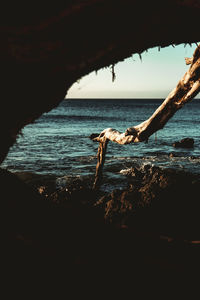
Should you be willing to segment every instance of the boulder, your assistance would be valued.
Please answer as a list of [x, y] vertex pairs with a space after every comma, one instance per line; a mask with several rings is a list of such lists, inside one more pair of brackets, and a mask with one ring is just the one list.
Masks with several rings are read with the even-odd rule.
[[104, 217], [106, 222], [118, 226], [126, 226], [129, 228], [139, 228], [142, 230], [156, 232], [160, 234], [190, 238], [191, 236], [196, 238], [200, 236], [199, 231], [200, 222], [199, 217], [200, 204], [198, 196], [200, 185], [200, 181], [198, 176], [188, 172], [180, 171], [168, 168], [164, 169], [157, 167], [145, 166], [145, 168], [134, 167], [131, 173], [127, 175], [129, 183], [129, 187], [124, 190], [115, 190], [109, 195], [104, 196], [96, 205], [104, 209]]
[[193, 148], [194, 144], [194, 139], [192, 138], [185, 138], [181, 140], [173, 143], [173, 147], [178, 148], [178, 147], [187, 148]]

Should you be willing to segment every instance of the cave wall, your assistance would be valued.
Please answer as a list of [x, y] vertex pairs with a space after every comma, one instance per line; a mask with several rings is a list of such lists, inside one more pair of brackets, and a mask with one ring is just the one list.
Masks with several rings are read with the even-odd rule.
[[66, 0], [52, 4], [18, 1], [13, 4], [9, 2], [1, 4], [0, 21], [1, 101], [0, 134], [1, 141], [0, 154], [0, 163], [5, 159], [10, 146], [14, 143], [19, 132], [25, 125], [31, 123], [43, 113], [52, 109], [62, 101], [71, 85], [81, 77], [91, 72], [118, 62], [136, 53], [140, 53], [149, 48], [157, 46], [161, 48], [170, 45], [196, 42], [200, 41], [199, 28], [200, 0], [170, 0], [166, 1], [110, 0]]

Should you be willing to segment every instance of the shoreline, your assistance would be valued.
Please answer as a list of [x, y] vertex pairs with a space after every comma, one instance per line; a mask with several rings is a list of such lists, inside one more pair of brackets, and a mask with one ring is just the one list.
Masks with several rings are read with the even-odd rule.
[[[36, 193], [44, 198], [51, 204], [65, 208], [69, 202], [76, 202], [88, 208], [98, 208], [102, 215], [102, 222], [113, 224], [117, 227], [132, 227], [132, 222], [138, 218], [143, 218], [143, 214], [147, 217], [156, 217], [159, 226], [159, 222], [163, 223], [163, 217], [165, 220], [164, 228], [170, 225], [170, 229], [172, 233], [176, 231], [176, 219], [180, 224], [180, 217], [182, 226], [185, 226], [184, 216], [187, 220], [187, 223], [191, 224], [187, 226], [187, 231], [192, 228], [192, 221], [193, 217], [188, 215], [190, 208], [195, 215], [200, 207], [200, 201], [198, 201], [198, 190], [200, 190], [200, 174], [193, 173], [188, 171], [172, 168], [162, 168], [147, 164], [139, 167], [139, 165], [123, 170], [123, 184], [119, 178], [114, 177], [109, 181], [106, 177], [99, 191], [92, 191], [94, 176], [81, 176], [83, 177], [68, 176], [58, 177], [54, 175], [43, 175], [26, 172], [20, 172], [12, 173]], [[167, 219], [167, 213], [171, 223], [172, 221], [171, 217], [173, 216], [173, 230]], [[105, 187], [110, 185], [112, 186], [110, 189]], [[193, 229], [196, 234], [199, 230]], [[155, 224], [153, 230], [157, 231]], [[162, 218], [158, 216], [162, 213]], [[171, 235], [166, 232], [166, 236]], [[200, 239], [200, 229], [199, 231], [199, 237]], [[177, 232], [181, 231], [180, 228]]]
[[[131, 273], [136, 280], [145, 274], [151, 274], [152, 281], [160, 276], [186, 276], [199, 270], [200, 264], [199, 248], [200, 234], [200, 222], [199, 218], [200, 204], [197, 193], [200, 189], [200, 180], [198, 176], [184, 171], [177, 171], [169, 169], [165, 170], [155, 167], [146, 166], [142, 169], [133, 168], [127, 175], [127, 188], [123, 190], [114, 189], [111, 193], [91, 190], [91, 181], [77, 179], [67, 188], [58, 190], [54, 184], [54, 177], [33, 176], [26, 174], [16, 175], [4, 170], [0, 170], [1, 181], [5, 190], [5, 195], [3, 203], [3, 209], [9, 226], [4, 227], [7, 236], [5, 257], [8, 257], [8, 266], [13, 272], [13, 267], [19, 269], [26, 268], [27, 260], [29, 264], [29, 271], [37, 265], [40, 270], [45, 264], [45, 272], [49, 264], [59, 272], [66, 270], [69, 277], [75, 269], [78, 275], [89, 269], [89, 275], [84, 274], [90, 281], [92, 274], [96, 276], [109, 267], [109, 276], [116, 276], [115, 269], [121, 270], [127, 279]], [[5, 188], [7, 181], [10, 185], [9, 189]]]

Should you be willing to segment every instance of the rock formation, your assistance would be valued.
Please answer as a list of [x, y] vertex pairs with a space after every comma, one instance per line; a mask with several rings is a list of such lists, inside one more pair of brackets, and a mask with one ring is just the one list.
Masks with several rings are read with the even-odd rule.
[[179, 141], [173, 143], [173, 147], [178, 148], [176, 147], [189, 148], [193, 148], [194, 146], [194, 139], [192, 138], [186, 138], [182, 139]]
[[0, 163], [5, 158], [10, 147], [15, 141], [17, 135], [24, 126], [32, 122], [43, 113], [50, 110], [63, 100], [69, 88], [76, 80], [92, 71], [114, 64], [136, 53], [140, 54], [149, 48], [157, 46], [162, 47], [184, 43], [199, 42], [199, 23], [200, 1], [186, 0], [171, 0], [159, 2], [155, 0], [148, 1], [128, 0], [109, 1], [103, 0], [64, 0], [54, 4], [46, 3], [26, 2], [21, 0], [14, 3], [5, 2], [1, 5], [0, 32], [1, 44], [0, 48], [1, 70], [1, 116], [0, 120], [1, 136]]
[[199, 239], [199, 215], [200, 203], [198, 199], [198, 193], [200, 186], [200, 181], [198, 175], [192, 174], [182, 171], [168, 168], [164, 169], [158, 167], [147, 165], [140, 167], [134, 167], [128, 170], [126, 175], [129, 183], [129, 187], [123, 190], [114, 190], [109, 194], [103, 196], [95, 205], [104, 209], [105, 213], [104, 217], [106, 222], [121, 226], [125, 226], [128, 228], [139, 228], [145, 231], [157, 232], [161, 235], [165, 235], [188, 239], [195, 238]]

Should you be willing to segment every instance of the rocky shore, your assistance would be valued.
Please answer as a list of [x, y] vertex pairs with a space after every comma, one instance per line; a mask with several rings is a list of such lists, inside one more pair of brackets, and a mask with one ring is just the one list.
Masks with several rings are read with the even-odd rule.
[[[141, 168], [137, 166], [126, 171], [127, 181], [127, 188], [123, 190], [114, 190], [110, 193], [91, 190], [92, 181], [81, 179], [72, 180], [68, 187], [57, 190], [54, 176], [42, 176], [25, 173], [13, 174], [5, 170], [0, 171], [3, 198], [1, 203], [5, 218], [4, 230], [6, 235], [5, 250], [7, 261], [7, 268], [16, 272], [20, 269], [27, 273], [27, 261], [29, 271], [32, 267], [38, 273], [36, 266], [42, 267], [45, 274], [49, 269], [65, 270], [65, 274], [71, 276], [75, 272], [81, 276], [89, 272], [91, 278], [102, 271], [111, 278], [122, 272], [127, 280], [135, 278], [139, 279], [143, 276], [162, 275], [172, 277], [181, 276], [199, 268], [200, 264], [199, 252], [200, 238], [200, 220], [199, 216], [200, 208], [199, 192], [200, 188], [200, 176], [170, 169], [162, 169], [147, 165]], [[130, 270], [132, 275], [128, 276]]]
[[[118, 228], [123, 227], [130, 228], [135, 227], [137, 222], [142, 223], [143, 230], [155, 232], [161, 235], [168, 235], [172, 237], [187, 240], [200, 239], [200, 221], [198, 217], [200, 209], [199, 191], [200, 189], [200, 175], [178, 170], [167, 168], [165, 169], [154, 166], [148, 165], [133, 167], [123, 171], [127, 179], [127, 187], [123, 189], [116, 189], [111, 192], [97, 191], [92, 190], [92, 178], [72, 178], [68, 181], [67, 185], [60, 189], [56, 185], [56, 177], [48, 175], [44, 176], [26, 173], [16, 173], [17, 178], [21, 180], [48, 204], [53, 207], [67, 209], [73, 207], [79, 207], [85, 210], [92, 210], [94, 215], [98, 212], [102, 222]], [[145, 226], [148, 222], [148, 227]]]

